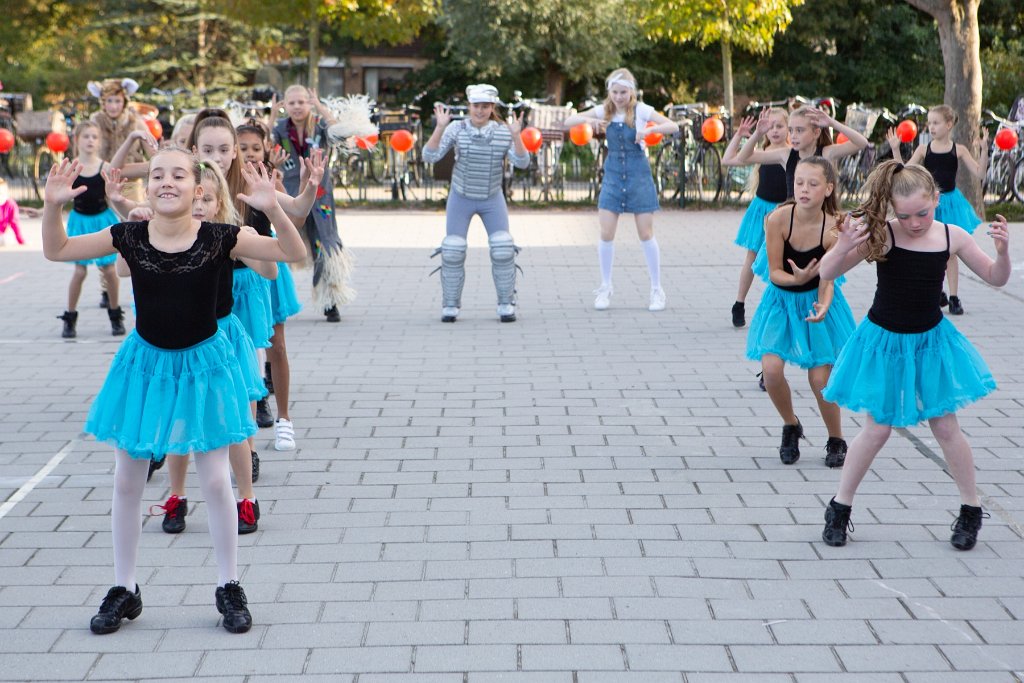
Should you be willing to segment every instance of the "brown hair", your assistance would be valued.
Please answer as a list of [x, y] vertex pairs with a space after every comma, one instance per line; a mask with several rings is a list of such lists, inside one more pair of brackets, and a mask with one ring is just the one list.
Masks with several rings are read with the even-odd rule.
[[170, 143], [169, 145], [162, 147], [151, 157], [150, 162], [154, 159], [163, 154], [170, 153], [177, 153], [185, 155], [189, 159], [190, 163], [189, 167], [192, 172], [194, 180], [197, 185], [201, 184], [202, 174], [202, 166], [197, 157], [192, 152]]
[[229, 190], [227, 181], [216, 163], [199, 162], [201, 171], [200, 182], [210, 179], [216, 186], [215, 195], [218, 201], [218, 212], [210, 219], [214, 222], [236, 225], [240, 224], [238, 213], [235, 209], [232, 196]]
[[241, 156], [238, 150], [238, 140], [236, 131], [227, 113], [219, 109], [206, 109], [198, 113], [189, 140], [189, 147], [198, 149], [198, 142], [201, 132], [208, 129], [219, 128], [229, 131], [236, 150], [235, 156], [225, 176], [227, 181], [229, 190], [236, 210], [240, 215], [244, 215], [246, 205], [236, 197], [245, 191], [245, 183], [242, 173]]
[[867, 199], [856, 209], [866, 217], [869, 234], [867, 242], [866, 260], [870, 262], [884, 260], [888, 235], [888, 213], [894, 196], [909, 197], [917, 193], [924, 193], [931, 196], [937, 193], [937, 187], [931, 173], [921, 166], [915, 165], [905, 165], [894, 160], [889, 160], [881, 164], [872, 171], [866, 182]]
[[[627, 68], [619, 68], [612, 71], [606, 79], [606, 83], [614, 79], [624, 79], [632, 81], [633, 85], [629, 101], [626, 107], [625, 116], [625, 122], [627, 126], [636, 127], [635, 116], [637, 101], [637, 82], [635, 77]], [[610, 123], [616, 111], [616, 108], [609, 93], [603, 104], [604, 120]]]
[[88, 119], [78, 122], [75, 126], [72, 133], [72, 139], [74, 143], [76, 157], [78, 153], [78, 141], [81, 134], [87, 129], [95, 129], [99, 134], [101, 149], [102, 146], [104, 135], [102, 127], [94, 121]]
[[929, 113], [935, 113], [941, 116], [951, 125], [955, 125], [958, 120], [958, 117], [955, 111], [951, 106], [944, 104], [929, 108]]
[[[814, 124], [810, 124], [819, 130], [817, 142], [815, 147], [824, 148], [833, 144], [833, 142], [827, 128], [819, 128]], [[789, 114], [790, 119], [798, 117], [803, 118], [807, 118], [809, 113], [817, 110], [812, 107], [804, 105]]]

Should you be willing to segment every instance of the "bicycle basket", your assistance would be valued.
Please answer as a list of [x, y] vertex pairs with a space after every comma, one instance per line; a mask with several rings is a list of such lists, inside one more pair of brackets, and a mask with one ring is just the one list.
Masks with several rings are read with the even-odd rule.
[[66, 133], [66, 123], [64, 118], [59, 112], [49, 111], [23, 111], [16, 114], [18, 135], [26, 140], [46, 137], [50, 132]]
[[564, 121], [575, 111], [570, 107], [554, 105], [533, 105], [529, 113], [529, 125], [538, 128], [541, 132], [544, 141], [564, 141], [566, 133], [563, 126]]
[[865, 108], [856, 108], [849, 106], [846, 111], [844, 123], [866, 137], [870, 136], [877, 121], [880, 115], [880, 111], [875, 109]]

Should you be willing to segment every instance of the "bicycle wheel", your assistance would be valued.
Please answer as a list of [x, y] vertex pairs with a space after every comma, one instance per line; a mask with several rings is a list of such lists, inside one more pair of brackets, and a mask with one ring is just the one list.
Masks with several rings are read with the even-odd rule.
[[680, 182], [683, 177], [682, 173], [683, 168], [679, 145], [672, 143], [663, 147], [658, 153], [655, 164], [655, 181], [660, 200], [665, 202], [680, 198]]
[[383, 141], [361, 153], [365, 156], [364, 163], [364, 172], [367, 179], [375, 183], [381, 182], [385, 177], [387, 163], [385, 145]]
[[1011, 176], [1013, 172], [1012, 161], [1008, 153], [999, 150], [994, 152], [990, 159], [988, 169], [983, 187], [983, 196], [987, 202], [1004, 202], [1010, 194]]
[[1014, 197], [1018, 202], [1024, 203], [1024, 158], [1020, 158], [1015, 165], [1011, 186], [1011, 190]]
[[597, 201], [599, 197], [603, 180], [604, 168], [607, 156], [607, 147], [601, 142], [599, 142], [597, 148], [590, 178], [589, 177], [588, 198], [592, 201]]
[[702, 195], [705, 202], [715, 202], [720, 199], [723, 185], [722, 169], [720, 152], [714, 146], [707, 144], [701, 146], [704, 151], [701, 162], [702, 168]]
[[752, 170], [752, 166], [733, 166], [727, 168], [723, 173], [723, 191], [725, 200], [731, 202], [739, 202], [746, 191], [749, 180]]
[[35, 156], [33, 174], [33, 188], [38, 199], [42, 200], [47, 176], [52, 166], [60, 161], [61, 154], [51, 152], [46, 146], [40, 146], [37, 151]]

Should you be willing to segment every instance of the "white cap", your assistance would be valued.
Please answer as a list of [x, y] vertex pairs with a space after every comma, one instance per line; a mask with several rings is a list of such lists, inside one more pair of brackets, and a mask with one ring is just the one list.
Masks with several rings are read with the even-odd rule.
[[466, 91], [467, 99], [469, 103], [492, 103], [497, 104], [499, 100], [497, 87], [487, 84], [476, 84], [467, 86]]

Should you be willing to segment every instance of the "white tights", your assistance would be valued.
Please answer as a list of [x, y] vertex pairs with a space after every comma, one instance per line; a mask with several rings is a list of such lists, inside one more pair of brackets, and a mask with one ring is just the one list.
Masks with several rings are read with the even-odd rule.
[[[133, 591], [137, 583], [136, 572], [142, 517], [142, 500], [150, 461], [146, 459], [135, 459], [119, 448], [115, 453], [115, 471], [111, 521], [114, 556], [114, 583]], [[206, 503], [209, 527], [218, 566], [218, 586], [237, 579], [237, 513], [230, 481], [227, 446], [204, 453], [198, 453], [194, 459], [202, 493]]]

